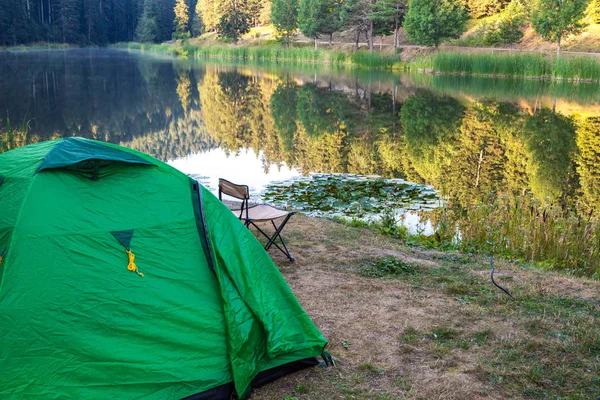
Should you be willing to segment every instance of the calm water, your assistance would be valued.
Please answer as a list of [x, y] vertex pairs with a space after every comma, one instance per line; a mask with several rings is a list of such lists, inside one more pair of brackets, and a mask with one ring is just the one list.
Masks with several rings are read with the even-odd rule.
[[10, 138], [8, 145], [0, 140], [0, 149], [66, 136], [79, 136], [117, 143], [152, 154], [215, 188], [218, 177], [249, 184], [257, 194], [269, 183], [315, 172], [377, 175], [431, 185], [458, 205], [494, 193], [519, 193], [530, 190], [539, 199], [549, 199], [587, 213], [600, 207], [600, 87], [591, 84], [543, 83], [538, 81], [417, 75], [413, 76], [370, 71], [267, 65], [242, 65], [175, 60], [119, 51], [79, 50], [0, 53], [0, 120], [9, 118], [12, 125], [30, 124], [27, 136]]

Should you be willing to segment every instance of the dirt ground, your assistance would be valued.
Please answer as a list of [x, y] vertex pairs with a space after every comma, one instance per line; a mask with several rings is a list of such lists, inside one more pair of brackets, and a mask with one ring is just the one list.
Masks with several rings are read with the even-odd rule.
[[[277, 250], [270, 250], [274, 260], [306, 311], [329, 342], [329, 350], [338, 365], [334, 368], [316, 367], [295, 373], [256, 390], [252, 396], [254, 400], [273, 399], [447, 399], [564, 398], [596, 398], [600, 393], [600, 288], [599, 282], [534, 269], [525, 264], [496, 260], [496, 280], [511, 290], [514, 297], [509, 298], [491, 285], [487, 258], [403, 246], [400, 242], [365, 228], [352, 228], [337, 222], [298, 215], [293, 217], [284, 232], [296, 262], [291, 264]], [[388, 277], [365, 277], [356, 272], [382, 258], [392, 256], [409, 266], [406, 273]]]

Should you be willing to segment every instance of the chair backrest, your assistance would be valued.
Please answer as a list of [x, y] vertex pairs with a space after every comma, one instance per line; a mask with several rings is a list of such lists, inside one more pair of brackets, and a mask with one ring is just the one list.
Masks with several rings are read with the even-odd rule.
[[248, 219], [248, 211], [249, 189], [248, 185], [241, 185], [235, 184], [227, 180], [220, 178], [219, 181], [218, 194], [219, 200], [223, 201], [222, 200], [222, 194], [235, 198], [243, 200], [242, 201], [239, 218], [241, 219], [245, 211], [246, 217]]
[[245, 200], [249, 199], [249, 187], [246, 185], [241, 185], [235, 184], [227, 180], [221, 178], [219, 181], [219, 199], [222, 200], [222, 194], [223, 194], [239, 199]]

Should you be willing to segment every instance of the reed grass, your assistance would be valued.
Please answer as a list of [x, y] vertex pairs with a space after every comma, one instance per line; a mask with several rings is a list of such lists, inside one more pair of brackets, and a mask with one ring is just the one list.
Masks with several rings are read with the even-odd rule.
[[535, 262], [540, 266], [550, 269], [567, 270], [576, 274], [600, 278], [600, 219], [592, 214], [582, 216], [557, 206], [545, 203], [528, 195], [514, 196], [503, 195], [490, 200], [476, 203], [458, 212], [448, 209], [443, 212], [438, 225], [447, 229], [438, 232], [450, 240], [450, 236], [454, 237], [457, 228], [460, 233], [457, 246], [464, 251], [493, 254]]
[[498, 76], [515, 76], [531, 78], [583, 81], [600, 81], [600, 61], [591, 57], [570, 57], [565, 55], [560, 58], [553, 57], [541, 54], [529, 53], [514, 54], [506, 53], [473, 52], [469, 53], [461, 52], [437, 52], [430, 57], [430, 67], [433, 71], [442, 73]]
[[111, 47], [145, 51], [168, 55], [180, 55], [197, 58], [212, 58], [235, 59], [251, 62], [309, 63], [359, 67], [371, 69], [388, 69], [412, 71], [427, 71], [444, 74], [457, 74], [506, 77], [521, 77], [554, 80], [587, 81], [600, 82], [600, 61], [590, 57], [563, 57], [557, 58], [541, 54], [529, 53], [514, 54], [508, 53], [470, 52], [436, 52], [431, 55], [416, 57], [409, 61], [402, 62], [399, 55], [392, 54], [370, 53], [366, 51], [349, 51], [322, 49], [315, 49], [311, 47], [283, 47], [278, 44], [254, 46], [196, 46], [185, 43], [179, 47], [168, 44], [144, 44], [132, 42], [130, 43], [119, 43]]
[[37, 43], [31, 43], [26, 45], [4, 46], [0, 46], [0, 51], [20, 51], [43, 50], [61, 50], [78, 47], [78, 46], [70, 44], [58, 43], [42, 42]]
[[402, 67], [398, 56], [389, 55], [371, 54], [365, 51], [350, 52], [302, 47], [295, 47], [285, 48], [277, 45], [245, 47], [221, 46], [200, 47], [188, 45], [184, 45], [182, 49], [185, 54], [197, 58], [223, 58], [238, 59], [246, 61], [265, 61], [295, 63], [308, 63], [363, 67], [373, 69], [397, 69]]
[[309, 47], [294, 47], [286, 48], [279, 45], [253, 46], [246, 47], [238, 46], [195, 46], [187, 44], [177, 47], [167, 44], [160, 45], [135, 43], [119, 43], [111, 47], [137, 50], [170, 55], [181, 55], [196, 58], [209, 58], [236, 59], [248, 62], [276, 62], [302, 64], [306, 63], [335, 65], [340, 66], [355, 66], [372, 69], [400, 69], [404, 67], [397, 55], [374, 54], [364, 51], [349, 52], [336, 50], [316, 49]]
[[25, 121], [19, 126], [12, 126], [10, 119], [6, 119], [0, 119], [0, 153], [6, 152], [15, 148], [21, 147], [27, 144], [27, 134], [29, 130], [29, 121]]

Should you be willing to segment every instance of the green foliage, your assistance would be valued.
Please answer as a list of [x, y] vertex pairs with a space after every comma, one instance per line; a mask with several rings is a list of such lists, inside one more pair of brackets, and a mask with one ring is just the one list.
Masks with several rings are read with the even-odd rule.
[[430, 46], [438, 47], [441, 42], [445, 39], [458, 37], [465, 31], [468, 14], [462, 5], [458, 0], [411, 0], [408, 13], [405, 18], [404, 27], [410, 40], [415, 43]]
[[558, 47], [559, 52], [561, 41], [566, 36], [579, 34], [584, 29], [586, 25], [583, 20], [589, 0], [537, 0], [531, 14], [531, 21], [535, 31], [548, 41], [557, 43]]
[[450, 213], [446, 214], [452, 224], [458, 224], [461, 234], [460, 249], [467, 252], [478, 252], [482, 254], [496, 254], [506, 257], [542, 262], [550, 268], [567, 270], [580, 275], [600, 276], [600, 221], [596, 218], [583, 218], [555, 204], [535, 199], [529, 192], [523, 195], [503, 195], [482, 200], [466, 207], [457, 214]]
[[340, 28], [340, 21], [339, 17], [342, 5], [335, 0], [300, 0], [299, 5], [298, 18], [300, 31], [306, 36], [315, 40], [324, 34], [331, 34]]
[[510, 0], [467, 0], [467, 5], [470, 11], [472, 18], [478, 19], [483, 17], [490, 16], [500, 13], [503, 8]]
[[600, 117], [591, 117], [580, 120], [578, 128], [576, 141], [579, 152], [577, 159], [577, 170], [581, 187], [584, 194], [583, 199], [583, 205], [586, 213], [592, 213], [600, 209]]
[[526, 10], [522, 4], [518, 2], [512, 2], [497, 16], [489, 19], [479, 28], [476, 35], [482, 35], [482, 45], [486, 46], [507, 45], [518, 43], [522, 40], [524, 34], [522, 30], [525, 26], [527, 22]]
[[207, 31], [214, 31], [219, 21], [222, 14], [219, 10], [218, 6], [219, 4], [217, 0], [198, 0], [197, 8], [200, 10], [200, 14], [202, 18], [202, 23]]
[[158, 23], [156, 19], [152, 17], [143, 15], [140, 21], [136, 30], [136, 40], [142, 43], [152, 43], [158, 41], [159, 30]]
[[292, 82], [287, 82], [283, 85], [279, 85], [272, 95], [270, 103], [276, 134], [281, 138], [283, 145], [284, 151], [291, 151], [294, 145], [293, 141], [297, 128], [297, 86]]
[[174, 23], [175, 31], [173, 34], [173, 39], [188, 39], [190, 36], [189, 27], [190, 19], [189, 14], [189, 10], [187, 5], [186, 0], [176, 0], [176, 4], [174, 10], [175, 14], [175, 18]]
[[276, 29], [278, 34], [282, 36], [286, 42], [289, 41], [289, 37], [298, 29], [298, 0], [273, 0], [271, 10], [271, 20]]
[[414, 167], [421, 177], [430, 183], [438, 183], [441, 175], [450, 161], [451, 146], [459, 132], [459, 126], [464, 108], [460, 103], [453, 98], [444, 96], [438, 96], [428, 91], [418, 91], [404, 102], [401, 112], [401, 119], [405, 132], [407, 147], [407, 153]]
[[299, 10], [298, 15], [300, 31], [307, 37], [315, 39], [319, 38], [322, 33], [321, 28], [321, 21], [323, 21], [327, 12], [326, 7], [326, 0], [299, 0]]
[[223, 38], [228, 38], [232, 39], [233, 43], [236, 44], [240, 36], [250, 31], [249, 23], [251, 18], [243, 4], [237, 0], [230, 0], [224, 9], [224, 13], [220, 18], [219, 22], [216, 27], [218, 35]]
[[11, 124], [10, 119], [4, 120], [0, 120], [0, 153], [1, 153], [20, 147], [25, 146], [28, 142], [28, 133], [30, 129], [29, 122], [23, 123], [21, 127], [13, 127]]
[[383, 28], [391, 31], [398, 28], [403, 19], [408, 7], [407, 6], [408, 0], [380, 0], [370, 4], [368, 16], [375, 22], [375, 24]]
[[574, 172], [571, 160], [575, 149], [575, 127], [572, 120], [549, 109], [543, 109], [527, 120], [525, 127], [525, 139], [529, 156], [528, 174], [530, 175], [531, 188], [535, 197], [541, 199], [549, 198], [554, 201], [558, 200], [562, 193], [566, 192], [566, 186], [572, 185]]
[[596, 24], [600, 24], [600, 0], [591, 0], [589, 5], [588, 8], [588, 12], [591, 18], [592, 22]]
[[263, 3], [267, 2], [264, 0], [245, 0], [245, 8], [248, 14], [249, 18], [249, 25], [253, 26], [257, 26], [259, 23], [263, 6]]
[[202, 5], [201, 1], [197, 1], [191, 21], [191, 36], [196, 37], [202, 35], [205, 31], [205, 27], [203, 23], [201, 5]]
[[342, 3], [339, 14], [339, 25], [341, 29], [350, 29], [354, 30], [356, 37], [356, 41], [358, 44], [360, 34], [368, 31], [370, 27], [369, 7], [371, 3], [365, 0], [347, 0]]
[[407, 263], [395, 257], [385, 257], [377, 259], [373, 262], [362, 267], [357, 270], [357, 274], [361, 276], [375, 278], [381, 278], [394, 277], [404, 275], [413, 275], [419, 273], [419, 267], [413, 264]]

